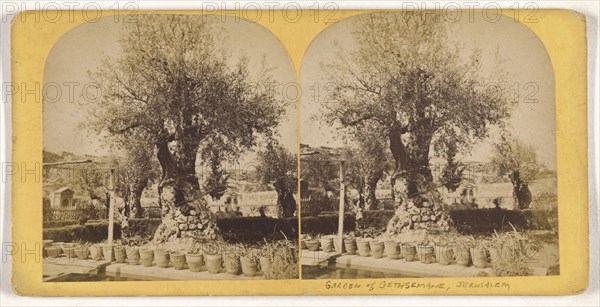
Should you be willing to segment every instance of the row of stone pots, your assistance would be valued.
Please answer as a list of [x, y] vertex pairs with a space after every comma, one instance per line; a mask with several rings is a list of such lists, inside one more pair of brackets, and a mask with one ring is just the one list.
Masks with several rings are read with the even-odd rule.
[[[465, 244], [439, 245], [423, 245], [412, 243], [400, 243], [393, 241], [384, 241], [373, 239], [351, 238], [344, 238], [344, 249], [347, 254], [352, 255], [357, 254], [362, 257], [372, 257], [378, 259], [385, 256], [390, 259], [403, 259], [408, 262], [419, 260], [420, 261], [427, 264], [436, 262], [443, 265], [448, 265], [452, 263], [464, 266], [468, 266], [471, 264], [478, 268], [484, 268], [492, 262], [489, 260], [497, 259], [498, 255], [498, 251], [492, 248], [478, 247], [471, 247]], [[319, 241], [315, 240], [303, 240], [302, 249], [307, 249], [311, 251], [319, 251], [319, 246], [323, 252], [332, 252], [340, 249], [334, 236], [323, 236]]]
[[90, 259], [95, 261], [106, 260], [115, 261], [119, 263], [127, 263], [131, 265], [141, 265], [145, 267], [152, 267], [155, 263], [158, 267], [167, 268], [172, 264], [176, 270], [182, 270], [186, 268], [193, 272], [200, 272], [205, 268], [210, 273], [216, 274], [221, 273], [224, 268], [227, 273], [236, 275], [240, 274], [240, 270], [245, 276], [251, 277], [266, 271], [271, 267], [268, 257], [243, 256], [233, 253], [208, 255], [179, 252], [173, 252], [166, 250], [140, 248], [136, 246], [110, 246], [106, 244], [83, 245], [75, 243], [70, 243], [56, 242], [58, 243], [44, 242], [44, 257], [52, 258], [56, 258], [62, 255], [68, 258], [77, 258], [81, 260], [85, 260]]

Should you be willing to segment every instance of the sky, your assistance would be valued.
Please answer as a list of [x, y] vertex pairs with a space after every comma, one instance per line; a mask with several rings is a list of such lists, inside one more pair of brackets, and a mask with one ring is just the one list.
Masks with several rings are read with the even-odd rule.
[[[457, 23], [448, 24], [451, 30], [450, 39], [457, 41], [464, 46], [465, 54], [469, 54], [474, 47], [478, 47], [482, 52], [482, 57], [484, 73], [493, 73], [490, 68], [498, 53], [504, 61], [502, 69], [510, 74], [510, 84], [516, 84], [515, 89], [519, 87], [519, 101], [509, 120], [509, 131], [524, 142], [531, 145], [536, 149], [539, 160], [552, 170], [556, 170], [555, 92], [553, 68], [543, 43], [525, 25], [505, 16], [495, 23], [484, 21], [477, 13], [472, 23], [465, 15]], [[352, 36], [355, 25], [356, 18], [350, 17], [330, 26], [315, 38], [304, 55], [300, 75], [301, 85], [322, 85], [327, 83], [326, 74], [322, 65], [335, 59], [336, 52], [340, 50], [348, 51], [357, 45]], [[312, 95], [304, 95], [300, 102], [300, 141], [313, 146], [326, 146], [337, 147], [345, 145], [336, 133], [336, 129], [313, 118], [321, 111], [319, 102], [328, 94], [327, 88], [320, 86], [318, 100]], [[462, 158], [471, 161], [488, 162], [491, 156], [494, 137], [475, 145], [470, 155]], [[526, 103], [525, 99], [531, 94], [531, 98], [537, 99], [538, 103]], [[537, 84], [537, 93], [535, 86], [529, 83]]]
[[[511, 79], [519, 88], [520, 100], [509, 121], [509, 130], [526, 143], [535, 147], [539, 158], [550, 170], [556, 170], [555, 94], [553, 70], [544, 46], [538, 38], [524, 25], [506, 17], [495, 23], [485, 22], [476, 13], [474, 22], [462, 17], [458, 23], [450, 24], [452, 31], [451, 38], [464, 44], [466, 50], [478, 47], [483, 53], [484, 66], [491, 63], [497, 51], [504, 60], [503, 69], [511, 74]], [[44, 77], [45, 98], [57, 97], [55, 89], [57, 84], [63, 94], [55, 99], [46, 99], [43, 106], [44, 148], [51, 151], [67, 151], [79, 154], [108, 155], [111, 149], [103, 147], [97, 136], [80, 129], [80, 124], [86, 120], [95, 88], [89, 85], [88, 71], [98, 67], [103, 56], [119, 56], [118, 36], [123, 24], [108, 16], [96, 22], [83, 24], [66, 33], [54, 46], [47, 59]], [[327, 95], [325, 74], [321, 64], [333, 60], [337, 49], [349, 50], [357, 44], [352, 37], [355, 18], [351, 17], [331, 25], [314, 39], [304, 55], [300, 73], [300, 82], [303, 94], [300, 101], [300, 128], [298, 126], [296, 105], [289, 101], [286, 115], [279, 128], [280, 140], [291, 152], [297, 152], [297, 134], [300, 129], [300, 142], [316, 146], [326, 146], [339, 147], [344, 145], [335, 128], [313, 119], [321, 111], [318, 101]], [[208, 16], [212, 22], [219, 22], [224, 29], [217, 42], [232, 53], [234, 60], [243, 54], [250, 58], [250, 71], [257, 71], [264, 57], [273, 68], [274, 79], [281, 85], [295, 82], [295, 72], [286, 50], [277, 38], [259, 25], [241, 20]], [[475, 144], [472, 154], [463, 159], [485, 162], [489, 160], [494, 138]], [[523, 99], [535, 89], [526, 87], [529, 82], [537, 85], [537, 91], [533, 97], [538, 103], [524, 103]], [[248, 163], [254, 160], [255, 154], [248, 153], [240, 158], [240, 163]], [[69, 85], [73, 84], [73, 94], [69, 93]], [[315, 92], [320, 97], [315, 99]]]
[[[80, 128], [80, 124], [86, 121], [96, 93], [96, 87], [89, 85], [88, 71], [94, 71], [100, 64], [103, 56], [115, 57], [119, 55], [119, 33], [124, 26], [124, 22], [115, 22], [112, 17], [105, 17], [96, 22], [83, 24], [66, 33], [54, 46], [47, 59], [44, 74], [45, 101], [43, 107], [43, 137], [44, 149], [55, 152], [66, 151], [77, 154], [110, 155], [110, 148], [103, 147], [98, 137]], [[219, 16], [205, 16], [211, 22], [219, 23], [223, 30], [218, 35], [217, 44], [230, 52], [234, 63], [242, 54], [250, 59], [249, 67], [251, 75], [261, 70], [263, 58], [273, 68], [272, 73], [273, 79], [282, 85], [296, 82], [296, 75], [286, 50], [276, 37], [260, 25], [227, 17], [224, 22]], [[297, 152], [298, 142], [296, 101], [286, 101], [286, 113], [278, 129], [280, 142], [291, 152]], [[255, 154], [250, 152], [240, 157], [240, 164], [254, 160]], [[59, 87], [62, 95], [57, 95]]]

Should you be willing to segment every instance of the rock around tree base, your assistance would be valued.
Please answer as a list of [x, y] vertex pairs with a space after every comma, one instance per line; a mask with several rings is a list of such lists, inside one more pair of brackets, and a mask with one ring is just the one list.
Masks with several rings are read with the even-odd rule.
[[177, 208], [172, 212], [166, 214], [161, 224], [156, 231], [154, 237], [153, 241], [157, 243], [167, 242], [176, 238], [197, 237], [202, 237], [213, 240], [219, 238], [219, 233], [214, 215], [209, 211], [190, 210], [187, 215], [184, 214]]
[[386, 235], [390, 237], [405, 233], [414, 233], [418, 230], [428, 233], [433, 233], [446, 232], [452, 230], [452, 225], [447, 206], [440, 202], [432, 204], [426, 201], [422, 201], [419, 205], [412, 201], [408, 201], [406, 205], [402, 205], [396, 209], [395, 214], [389, 222], [386, 229]]

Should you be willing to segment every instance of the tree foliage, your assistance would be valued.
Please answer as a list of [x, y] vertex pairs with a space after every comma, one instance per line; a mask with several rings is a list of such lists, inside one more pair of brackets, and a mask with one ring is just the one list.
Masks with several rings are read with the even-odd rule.
[[270, 142], [264, 150], [259, 151], [257, 156], [258, 165], [256, 169], [256, 174], [260, 182], [264, 184], [272, 184], [277, 192], [279, 204], [281, 205], [284, 217], [292, 216], [296, 210], [296, 202], [292, 194], [297, 190], [297, 157], [289, 152], [288, 150], [278, 143]]
[[174, 218], [174, 214], [182, 214], [201, 231], [201, 235], [213, 238], [219, 236], [214, 216], [207, 208], [196, 172], [196, 158], [199, 151], [204, 159], [212, 148], [205, 145], [218, 141], [222, 149], [235, 154], [257, 145], [260, 136], [271, 137], [284, 112], [282, 101], [276, 95], [273, 87], [263, 85], [271, 83], [268, 67], [256, 74], [250, 72], [248, 58], [233, 60], [227, 51], [218, 46], [226, 36], [217, 26], [217, 19], [210, 16], [148, 14], [135, 17], [137, 22], [124, 24], [120, 37], [120, 52], [118, 56], [104, 59], [102, 66], [90, 74], [91, 78], [101, 86], [102, 94], [91, 115], [89, 127], [98, 134], [114, 139], [132, 141], [141, 138], [148, 145], [147, 152], [154, 152], [161, 167], [160, 182], [158, 186], [159, 203], [162, 207], [163, 222], [157, 230], [154, 240], [162, 242], [182, 235]]
[[378, 137], [389, 145], [395, 164], [392, 183], [397, 183], [397, 179], [404, 179], [408, 195], [415, 195], [427, 189], [433, 180], [428, 160], [434, 155], [444, 156], [448, 143], [456, 146], [457, 152], [467, 151], [478, 141], [486, 137], [491, 126], [501, 126], [508, 117], [511, 106], [502, 95], [501, 70], [494, 71], [497, 80], [490, 80], [481, 73], [481, 52], [477, 50], [465, 50], [448, 38], [449, 27], [439, 15], [421, 15], [414, 13], [375, 13], [358, 17], [353, 35], [355, 44], [352, 50], [340, 54], [338, 60], [326, 67], [330, 81], [334, 84], [331, 99], [324, 103], [324, 118], [331, 124], [337, 123], [343, 128], [365, 130], [375, 126], [382, 132]]
[[339, 165], [334, 161], [328, 160], [326, 155], [316, 155], [309, 160], [311, 161], [301, 161], [301, 176], [304, 181], [309, 183], [310, 186], [323, 188], [327, 190], [331, 189], [331, 182], [338, 179]]
[[200, 147], [203, 143], [219, 139], [225, 149], [238, 150], [256, 145], [257, 135], [271, 135], [283, 112], [282, 106], [271, 89], [256, 91], [258, 85], [270, 81], [266, 71], [255, 80], [249, 75], [248, 60], [243, 58], [233, 66], [226, 52], [217, 48], [216, 40], [221, 38], [214, 24], [198, 16], [153, 14], [140, 16], [136, 23], [128, 24], [121, 35], [121, 55], [116, 58], [105, 59], [103, 65], [91, 76], [102, 86], [103, 94], [93, 114], [91, 126], [97, 131], [129, 140], [142, 136], [156, 148], [162, 171], [162, 178], [172, 178], [194, 172], [196, 154], [199, 149], [210, 150], [210, 147]]
[[123, 158], [114, 161], [114, 165], [117, 170], [117, 187], [122, 191], [125, 204], [124, 212], [125, 216], [140, 218], [143, 216], [141, 201], [141, 197], [144, 190], [152, 184], [158, 181], [160, 174], [160, 167], [156, 159], [152, 144], [148, 142], [141, 133], [137, 138], [131, 139], [124, 139], [114, 138], [109, 141], [123, 152]]
[[377, 131], [374, 126], [369, 130], [355, 130], [351, 137], [356, 146], [346, 152], [347, 166], [346, 174], [348, 183], [358, 191], [359, 195], [359, 206], [366, 210], [372, 210], [376, 209], [377, 201], [375, 192], [377, 185], [392, 168], [393, 163], [387, 147], [387, 143], [380, 136], [383, 131]]
[[214, 201], [219, 200], [225, 193], [230, 186], [229, 183], [229, 174], [222, 167], [223, 158], [222, 157], [222, 151], [216, 148], [215, 148], [212, 153], [209, 157], [207, 163], [210, 169], [209, 173], [203, 184], [203, 189], [205, 193], [211, 196]]
[[495, 145], [491, 164], [495, 166], [499, 176], [508, 176], [513, 186], [514, 195], [517, 200], [519, 208], [523, 209], [528, 208], [532, 200], [532, 196], [528, 186], [529, 182], [537, 177], [540, 171], [544, 169], [543, 165], [538, 161], [536, 152], [534, 147], [526, 144], [515, 138], [503, 136], [500, 141]]

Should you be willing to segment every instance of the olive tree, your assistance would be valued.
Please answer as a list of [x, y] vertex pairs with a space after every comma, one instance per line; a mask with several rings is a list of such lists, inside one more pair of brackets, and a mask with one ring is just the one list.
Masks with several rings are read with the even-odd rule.
[[538, 160], [536, 151], [534, 147], [526, 144], [516, 138], [508, 137], [502, 137], [501, 141], [495, 144], [491, 165], [494, 165], [497, 171], [499, 176], [508, 176], [513, 186], [513, 194], [516, 200], [519, 209], [524, 209], [528, 208], [532, 200], [532, 195], [529, 189], [529, 185], [530, 181], [536, 178], [544, 167]]
[[357, 17], [353, 34], [354, 44], [352, 48], [339, 53], [337, 60], [325, 66], [333, 89], [329, 99], [324, 102], [324, 118], [331, 124], [338, 124], [343, 129], [363, 129], [373, 126], [382, 131], [378, 137], [386, 142], [394, 161], [391, 179], [396, 206], [401, 209], [410, 199], [418, 206], [425, 201], [429, 204], [442, 202], [435, 187], [429, 161], [433, 155], [446, 156], [448, 143], [457, 147], [453, 154], [469, 151], [474, 144], [488, 136], [491, 126], [502, 126], [505, 120], [509, 117], [511, 106], [503, 96], [503, 74], [498, 66], [494, 75], [496, 80], [488, 78], [482, 73], [482, 53], [478, 50], [466, 50], [448, 37], [450, 25], [444, 23], [440, 15], [409, 13], [374, 13]]
[[368, 210], [373, 210], [377, 208], [376, 188], [378, 184], [392, 168], [392, 160], [385, 141], [378, 134], [381, 132], [376, 130], [373, 126], [368, 129], [359, 129], [350, 134], [355, 146], [346, 153], [347, 161], [347, 177], [350, 185], [355, 187], [359, 194], [358, 204], [361, 209]]
[[160, 181], [158, 186], [159, 202], [163, 210], [163, 222], [155, 234], [155, 241], [161, 241], [185, 235], [200, 235], [213, 238], [218, 236], [214, 215], [209, 211], [203, 198], [195, 168], [198, 151], [207, 143], [219, 138], [238, 150], [243, 150], [256, 145], [258, 135], [271, 135], [283, 113], [283, 107], [271, 87], [258, 85], [270, 82], [268, 69], [254, 79], [250, 73], [248, 59], [242, 58], [235, 65], [226, 51], [216, 46], [220, 33], [210, 18], [188, 15], [172, 15], [150, 14], [137, 16], [135, 23], [125, 24], [120, 37], [120, 52], [118, 56], [105, 59], [102, 66], [91, 74], [94, 80], [102, 86], [102, 96], [91, 117], [92, 127], [98, 132], [125, 139], [134, 139], [142, 134], [151, 144], [161, 167]]
[[271, 142], [262, 150], [258, 152], [257, 157], [258, 164], [256, 168], [256, 175], [261, 183], [273, 185], [278, 195], [278, 203], [282, 210], [283, 217], [289, 217], [293, 216], [297, 209], [297, 204], [293, 194], [297, 189], [297, 172], [298, 170], [297, 157], [291, 153], [279, 143]]
[[124, 157], [114, 162], [117, 170], [117, 185], [123, 193], [124, 205], [124, 214], [126, 217], [139, 218], [143, 218], [143, 211], [141, 203], [141, 197], [144, 190], [159, 179], [160, 168], [156, 159], [152, 144], [150, 144], [143, 134], [138, 134], [137, 137], [128, 139], [111, 138], [107, 143], [113, 145], [118, 149], [123, 152]]

